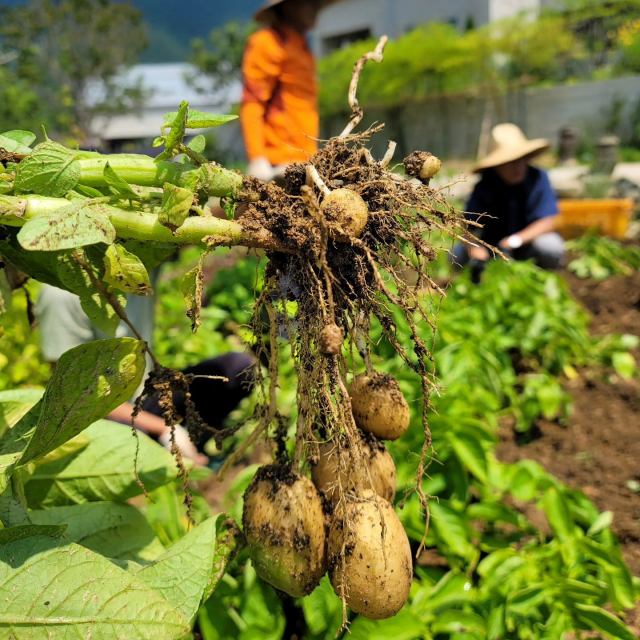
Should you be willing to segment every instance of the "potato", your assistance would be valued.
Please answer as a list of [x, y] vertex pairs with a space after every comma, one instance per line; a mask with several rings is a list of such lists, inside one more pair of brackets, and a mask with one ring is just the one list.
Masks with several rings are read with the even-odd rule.
[[[331, 237], [339, 241], [346, 241], [351, 237], [359, 237], [365, 228], [369, 214], [367, 205], [360, 195], [350, 189], [338, 188], [326, 195], [321, 204], [321, 211], [329, 224]], [[340, 230], [334, 228], [339, 226]]]
[[326, 571], [326, 539], [322, 501], [315, 487], [309, 478], [293, 471], [288, 466], [275, 464], [261, 467], [246, 491], [244, 497], [243, 526], [249, 552], [254, 567], [261, 578], [276, 588], [294, 597], [305, 596], [312, 592]]
[[404, 434], [409, 427], [410, 419], [410, 410], [396, 380], [388, 374], [376, 373], [372, 375], [365, 374], [355, 377], [349, 388], [354, 419], [358, 427], [382, 440], [395, 440]]
[[321, 332], [319, 342], [320, 352], [326, 355], [336, 355], [340, 353], [344, 339], [344, 331], [334, 323], [326, 325]]
[[[411, 550], [407, 536], [392, 506], [382, 498], [378, 500], [380, 511], [373, 500], [373, 493], [369, 491], [364, 494], [362, 499], [356, 499], [337, 509], [332, 521], [328, 542], [329, 576], [335, 592], [340, 598], [344, 582], [346, 603], [354, 612], [372, 619], [382, 619], [392, 617], [403, 607], [409, 596], [413, 573]], [[386, 526], [386, 534], [383, 543], [381, 512]], [[344, 547], [345, 554], [343, 567], [342, 552]]]
[[[319, 491], [323, 491], [325, 496], [335, 504], [339, 499], [339, 492], [336, 484], [341, 467], [343, 469], [340, 476], [342, 487], [345, 492], [362, 490], [371, 488], [369, 481], [363, 468], [352, 456], [352, 449], [343, 446], [338, 455], [338, 448], [334, 442], [326, 442], [319, 445], [319, 460], [316, 466], [311, 469], [312, 480]], [[365, 458], [364, 462], [369, 468], [373, 488], [378, 495], [390, 502], [394, 500], [396, 491], [397, 479], [395, 464], [390, 454], [381, 443], [370, 437], [370, 441], [361, 438], [360, 444]]]

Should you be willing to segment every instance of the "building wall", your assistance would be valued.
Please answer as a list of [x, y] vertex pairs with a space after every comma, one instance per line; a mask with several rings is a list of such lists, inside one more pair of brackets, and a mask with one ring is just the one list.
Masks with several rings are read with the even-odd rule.
[[[614, 133], [628, 141], [633, 136], [640, 99], [640, 75], [610, 80], [527, 90], [502, 96], [494, 112], [493, 123], [509, 121], [518, 124], [528, 136], [549, 138], [555, 146], [560, 128], [567, 125], [577, 126], [582, 136], [592, 139], [607, 133]], [[373, 151], [380, 158], [384, 153], [387, 139], [392, 139], [398, 143], [397, 159], [416, 149], [428, 150], [444, 158], [458, 157], [474, 158], [477, 154], [482, 122], [486, 107], [486, 99], [478, 97], [453, 97], [411, 102], [388, 109], [365, 109], [365, 118], [360, 128], [377, 121], [386, 123], [385, 133], [372, 137]], [[327, 138], [340, 132], [348, 118], [346, 113], [323, 120], [322, 138]], [[611, 118], [616, 102], [622, 105], [619, 122], [615, 131], [611, 131]]]
[[535, 15], [540, 11], [541, 3], [545, 0], [491, 0], [489, 10], [489, 19], [491, 22], [511, 17], [522, 12], [530, 12]]

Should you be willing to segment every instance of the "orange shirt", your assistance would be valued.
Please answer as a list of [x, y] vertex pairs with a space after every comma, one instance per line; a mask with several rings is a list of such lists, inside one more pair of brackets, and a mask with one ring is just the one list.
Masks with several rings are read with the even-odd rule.
[[263, 155], [274, 165], [307, 160], [317, 149], [316, 139], [319, 133], [319, 119], [317, 101], [317, 83], [315, 73], [315, 61], [304, 37], [296, 31], [280, 26], [258, 30], [249, 38], [243, 60], [243, 95], [240, 117], [247, 155], [250, 161]]

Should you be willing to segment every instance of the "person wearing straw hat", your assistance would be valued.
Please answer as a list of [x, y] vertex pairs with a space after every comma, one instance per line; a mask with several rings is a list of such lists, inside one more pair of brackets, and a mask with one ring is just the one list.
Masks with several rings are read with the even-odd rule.
[[[475, 234], [486, 243], [501, 249], [517, 260], [534, 259], [541, 268], [554, 269], [559, 267], [565, 252], [564, 242], [560, 235], [554, 231], [558, 211], [557, 200], [546, 172], [530, 165], [530, 159], [549, 149], [550, 145], [546, 139], [528, 140], [519, 127], [509, 122], [495, 126], [491, 133], [488, 154], [472, 169], [482, 175], [467, 204], [467, 219], [477, 221], [484, 226]], [[454, 251], [455, 260], [463, 266], [473, 260], [476, 268], [481, 267], [490, 257], [490, 251], [482, 246], [457, 245]]]
[[240, 115], [240, 121], [249, 163], [247, 172], [266, 182], [283, 178], [286, 166], [293, 162], [306, 160], [316, 152], [319, 129], [318, 96], [314, 57], [304, 36], [313, 28], [320, 8], [329, 2], [321, 0], [268, 0], [257, 11], [253, 19], [264, 26], [249, 38], [243, 60], [243, 94]]

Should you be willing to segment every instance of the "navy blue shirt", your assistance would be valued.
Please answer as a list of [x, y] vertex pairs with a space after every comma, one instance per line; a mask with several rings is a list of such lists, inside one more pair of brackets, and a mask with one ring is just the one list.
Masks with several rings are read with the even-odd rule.
[[[505, 184], [498, 176], [496, 172], [490, 169], [484, 172], [482, 179], [478, 182], [467, 204], [467, 219], [479, 221], [483, 226], [480, 235], [481, 239], [491, 245], [497, 246], [500, 240], [521, 231], [532, 223], [543, 218], [553, 216], [558, 213], [557, 200], [546, 172], [529, 165], [525, 180], [520, 184], [512, 186]], [[476, 214], [488, 214], [482, 216]]]

